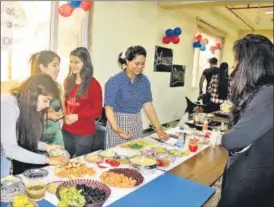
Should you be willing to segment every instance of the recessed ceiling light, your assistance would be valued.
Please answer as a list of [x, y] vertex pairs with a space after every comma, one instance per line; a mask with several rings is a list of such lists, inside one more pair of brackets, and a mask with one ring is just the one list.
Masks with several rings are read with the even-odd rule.
[[266, 11], [268, 12], [264, 12], [267, 14], [273, 14], [273, 11]]

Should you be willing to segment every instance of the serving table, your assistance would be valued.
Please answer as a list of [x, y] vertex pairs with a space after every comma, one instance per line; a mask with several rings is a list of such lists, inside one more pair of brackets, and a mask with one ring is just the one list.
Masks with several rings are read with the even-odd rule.
[[[170, 166], [163, 168], [159, 168], [153, 173], [149, 173], [143, 174], [144, 178], [144, 182], [139, 186], [132, 188], [128, 188], [124, 189], [122, 188], [110, 187], [111, 191], [111, 195], [104, 204], [104, 206], [107, 206], [141, 187], [162, 175], [168, 172], [175, 175], [180, 176], [204, 185], [210, 185], [221, 175], [224, 165], [226, 159], [225, 156], [225, 151], [222, 147], [218, 147], [212, 148], [208, 145], [204, 144], [199, 147], [197, 151], [186, 156], [181, 157], [177, 157], [175, 162], [170, 164]], [[73, 159], [84, 163], [91, 167], [95, 170], [96, 174], [92, 176], [81, 178], [79, 179], [91, 179], [100, 181], [100, 175], [105, 171], [110, 169], [103, 169], [98, 167], [96, 163], [91, 163], [86, 161], [83, 156]], [[38, 180], [47, 183], [55, 181], [65, 181], [70, 179], [59, 178], [55, 175], [54, 170], [55, 166], [49, 166], [44, 168], [49, 171], [49, 176]], [[110, 149], [114, 151], [119, 155], [132, 156], [139, 152], [131, 149], [127, 149], [117, 146]], [[55, 205], [57, 205], [58, 201], [57, 197], [53, 194], [46, 192], [45, 199], [46, 200]], [[148, 140], [151, 142], [155, 142], [155, 146], [161, 146], [169, 149], [173, 147], [164, 143], [160, 143], [157, 141], [149, 137], [145, 137], [144, 140]], [[179, 128], [173, 128], [167, 129], [167, 133], [171, 133], [178, 132]], [[32, 181], [22, 175], [18, 175], [22, 177], [24, 183], [28, 183]], [[127, 164], [121, 164], [120, 167], [125, 168], [130, 166]], [[188, 148], [188, 144], [186, 142], [183, 150]]]

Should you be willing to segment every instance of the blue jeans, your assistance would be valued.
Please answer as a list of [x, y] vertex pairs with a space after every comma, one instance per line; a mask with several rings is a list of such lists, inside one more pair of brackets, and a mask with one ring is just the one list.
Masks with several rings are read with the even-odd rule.
[[1, 177], [6, 176], [10, 174], [11, 162], [10, 160], [5, 157], [5, 155], [1, 155]]

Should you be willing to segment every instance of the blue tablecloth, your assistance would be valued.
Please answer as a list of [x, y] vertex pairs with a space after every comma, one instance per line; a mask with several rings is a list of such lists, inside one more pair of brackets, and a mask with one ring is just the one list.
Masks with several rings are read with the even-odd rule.
[[[42, 201], [37, 202], [39, 206], [40, 207], [56, 207], [56, 206], [49, 202], [45, 200], [40, 200]], [[1, 207], [5, 207], [9, 204], [7, 203], [2, 203], [1, 201]]]
[[140, 188], [115, 202], [109, 205], [109, 207], [197, 207], [201, 206], [215, 193], [215, 189], [207, 186], [202, 185], [174, 175], [166, 173], [146, 184]]

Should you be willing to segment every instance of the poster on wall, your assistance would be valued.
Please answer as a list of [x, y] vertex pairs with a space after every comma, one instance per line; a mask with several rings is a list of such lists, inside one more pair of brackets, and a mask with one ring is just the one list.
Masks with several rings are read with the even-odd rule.
[[180, 65], [174, 65], [173, 64], [172, 69], [170, 76], [170, 87], [182, 87], [184, 86], [185, 74], [185, 70], [186, 66]]
[[154, 66], [154, 71], [157, 72], [171, 72], [172, 67], [173, 55], [173, 50], [171, 49], [158, 46], [156, 46], [155, 49]]
[[13, 38], [14, 22], [15, 8], [12, 3], [12, 2], [5, 1], [1, 1], [1, 51], [5, 50], [9, 50], [12, 48], [13, 42]]

